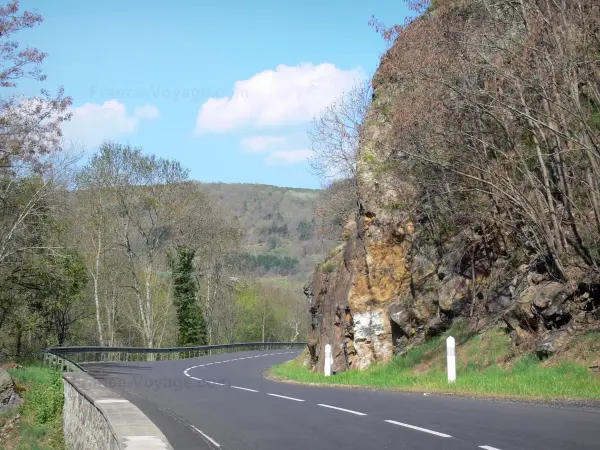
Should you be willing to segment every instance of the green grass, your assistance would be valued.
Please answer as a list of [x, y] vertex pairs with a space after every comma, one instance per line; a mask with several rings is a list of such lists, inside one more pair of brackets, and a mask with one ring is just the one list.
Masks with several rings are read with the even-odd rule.
[[268, 284], [276, 286], [286, 287], [290, 287], [300, 289], [305, 285], [302, 281], [278, 277], [265, 277], [260, 279], [260, 281], [265, 284]]
[[291, 199], [308, 200], [312, 200], [319, 194], [320, 190], [301, 189], [293, 188], [289, 188], [284, 194], [284, 198], [287, 197]]
[[320, 266], [322, 273], [326, 274], [330, 274], [334, 272], [337, 266], [337, 261], [335, 260], [328, 260], [323, 263]]
[[294, 254], [292, 246], [292, 242], [288, 239], [282, 239], [277, 247], [273, 249], [266, 251], [265, 254], [269, 254], [275, 256], [283, 257], [287, 256], [290, 257], [294, 257]]
[[24, 401], [20, 407], [21, 421], [20, 419], [18, 442], [16, 448], [21, 450], [55, 450], [64, 448], [62, 428], [63, 388], [61, 376], [58, 372], [40, 366], [30, 365], [21, 369], [9, 370]]
[[552, 400], [600, 399], [600, 376], [589, 371], [585, 365], [572, 361], [558, 361], [542, 363], [533, 355], [518, 356], [514, 354], [506, 335], [502, 330], [493, 330], [483, 336], [471, 337], [464, 335], [457, 338], [457, 383], [448, 385], [445, 362], [445, 349], [443, 342], [447, 333], [441, 338], [433, 339], [386, 364], [376, 365], [365, 371], [349, 371], [326, 378], [321, 374], [310, 372], [296, 360], [272, 367], [273, 374], [280, 378], [301, 382], [324, 384], [356, 386], [400, 390], [457, 393], [497, 397], [515, 397], [529, 399]]

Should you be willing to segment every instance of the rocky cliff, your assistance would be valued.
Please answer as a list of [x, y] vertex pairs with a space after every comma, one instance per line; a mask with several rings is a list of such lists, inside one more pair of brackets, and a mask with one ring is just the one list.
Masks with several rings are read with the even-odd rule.
[[[540, 258], [540, 253], [523, 248], [510, 238], [509, 231], [492, 232], [483, 225], [467, 224], [447, 236], [441, 246], [426, 238], [429, 231], [428, 213], [419, 206], [419, 188], [413, 173], [398, 171], [398, 154], [391, 143], [397, 136], [399, 124], [389, 119], [389, 111], [398, 99], [409, 92], [418, 99], [422, 88], [390, 76], [385, 64], [407, 55], [405, 38], [400, 34], [391, 50], [383, 57], [381, 65], [373, 80], [373, 103], [364, 121], [357, 165], [359, 191], [357, 211], [344, 230], [346, 242], [332, 252], [329, 258], [316, 269], [305, 291], [310, 301], [311, 325], [309, 335], [310, 364], [313, 370], [323, 371], [324, 345], [332, 344], [334, 358], [333, 373], [354, 369], [362, 370], [377, 362], [384, 362], [431, 337], [443, 333], [458, 317], [467, 320], [471, 333], [482, 333], [491, 327], [503, 326], [515, 345], [543, 356], [556, 352], [572, 335], [600, 326], [600, 284], [596, 278], [585, 275], [575, 269], [569, 277], [556, 276]], [[493, 219], [485, 223], [494, 225]]]

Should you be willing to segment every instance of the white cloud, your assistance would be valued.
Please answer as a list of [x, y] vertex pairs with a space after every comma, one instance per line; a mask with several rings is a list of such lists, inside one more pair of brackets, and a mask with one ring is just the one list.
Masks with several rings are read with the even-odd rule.
[[115, 100], [108, 100], [102, 104], [88, 103], [70, 110], [73, 114], [71, 120], [63, 124], [63, 132], [66, 139], [87, 147], [96, 147], [106, 140], [116, 139], [121, 136], [135, 133], [142, 120], [150, 120], [158, 117], [158, 109], [150, 104], [136, 108], [133, 115], [128, 115], [125, 105]]
[[312, 150], [306, 149], [299, 149], [297, 150], [290, 150], [278, 151], [270, 153], [264, 161], [269, 165], [275, 165], [279, 166], [286, 165], [291, 165], [299, 163], [305, 161], [312, 156]]
[[144, 105], [135, 109], [134, 114], [137, 118], [144, 119], [156, 119], [159, 115], [159, 111], [157, 107], [153, 105]]
[[217, 133], [227, 132], [240, 127], [247, 126], [263, 127], [280, 125], [311, 120], [316, 115], [335, 100], [346, 90], [350, 89], [357, 80], [365, 78], [360, 69], [344, 71], [329, 63], [315, 65], [307, 63], [296, 66], [278, 65], [275, 71], [266, 70], [257, 74], [246, 80], [242, 80], [235, 83], [232, 97], [210, 98], [203, 104], [197, 117], [196, 132], [201, 133], [212, 132]]
[[269, 148], [277, 145], [281, 145], [286, 143], [287, 139], [282, 136], [253, 136], [242, 139], [242, 143], [243, 151], [247, 153], [262, 153], [268, 151]]

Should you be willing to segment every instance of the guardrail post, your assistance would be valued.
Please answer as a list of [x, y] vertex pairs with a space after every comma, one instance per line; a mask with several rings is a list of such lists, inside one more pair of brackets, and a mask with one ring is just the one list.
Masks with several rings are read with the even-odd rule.
[[455, 338], [451, 336], [446, 339], [447, 347], [447, 359], [448, 381], [450, 383], [455, 383], [456, 379], [456, 367], [455, 344]]
[[328, 344], [325, 347], [325, 353], [324, 370], [324, 374], [326, 377], [331, 375], [332, 357], [332, 353], [331, 346], [332, 345]]

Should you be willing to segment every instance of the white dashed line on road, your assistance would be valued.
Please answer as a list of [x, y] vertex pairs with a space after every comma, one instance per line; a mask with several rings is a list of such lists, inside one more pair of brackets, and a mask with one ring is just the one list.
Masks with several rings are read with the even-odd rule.
[[304, 402], [306, 400], [298, 399], [296, 398], [279, 395], [277, 394], [267, 393], [267, 395], [281, 398], [291, 400], [300, 402]]
[[385, 422], [412, 429], [435, 435], [446, 438], [453, 438], [451, 437], [453, 436], [442, 433], [411, 425], [391, 420], [385, 420]]
[[[226, 386], [226, 384], [213, 381], [204, 380], [191, 376], [187, 371], [197, 368], [236, 361], [239, 361], [267, 356], [294, 354], [294, 351], [285, 352], [271, 353], [237, 358], [221, 361], [215, 361], [190, 367], [183, 371], [184, 375], [198, 381], [203, 381], [206, 383], [221, 386]], [[385, 422], [399, 426], [430, 434], [444, 438], [453, 438], [453, 436], [432, 430], [392, 420], [385, 420]], [[316, 404], [322, 407], [360, 416], [366, 416], [366, 413], [325, 404]], [[216, 447], [220, 448], [220, 444], [198, 429], [190, 424], [186, 423]], [[267, 395], [297, 402], [305, 402], [305, 400], [272, 393], [265, 393]], [[230, 388], [256, 393], [260, 392], [258, 390], [237, 386], [229, 385]], [[481, 445], [477, 447], [486, 450], [500, 450], [498, 448], [486, 445]], [[112, 401], [108, 399], [106, 402]]]
[[329, 405], [323, 404], [318, 404], [318, 406], [337, 410], [353, 414], [363, 416], [367, 415], [366, 413], [362, 413], [360, 412], [342, 408], [337, 407]]
[[259, 392], [259, 391], [252, 389], [237, 386], [233, 386], [233, 385], [229, 387], [236, 389], [243, 390], [251, 392]]

